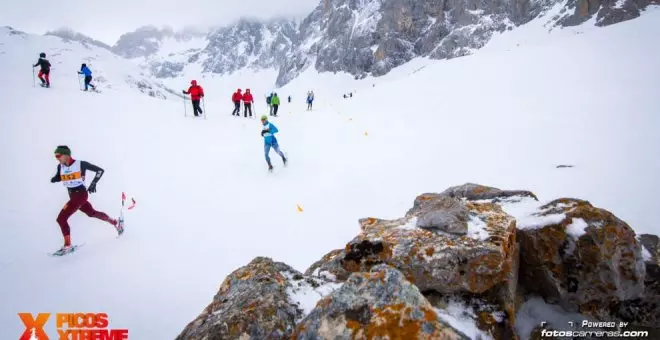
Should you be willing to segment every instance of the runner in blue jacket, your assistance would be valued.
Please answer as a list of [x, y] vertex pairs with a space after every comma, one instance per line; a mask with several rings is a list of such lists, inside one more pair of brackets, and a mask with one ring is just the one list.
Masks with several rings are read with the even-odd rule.
[[270, 149], [273, 148], [281, 157], [285, 166], [287, 163], [287, 159], [284, 154], [280, 149], [275, 134], [279, 131], [273, 123], [268, 122], [268, 117], [265, 115], [261, 116], [262, 128], [261, 135], [264, 139], [264, 150], [265, 158], [267, 162], [269, 171], [273, 171], [273, 167], [269, 155]]
[[95, 86], [91, 84], [92, 78], [92, 72], [87, 66], [84, 62], [81, 66], [81, 70], [77, 73], [83, 75], [84, 75], [85, 79], [84, 78], [85, 84], [85, 91], [88, 91], [89, 86], [90, 87], [95, 90]]

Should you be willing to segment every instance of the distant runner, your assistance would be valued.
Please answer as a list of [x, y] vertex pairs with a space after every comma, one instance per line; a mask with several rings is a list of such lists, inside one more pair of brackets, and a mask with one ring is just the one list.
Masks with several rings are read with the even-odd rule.
[[278, 129], [272, 123], [268, 122], [268, 117], [265, 115], [261, 116], [262, 128], [261, 135], [264, 139], [264, 150], [265, 158], [267, 162], [269, 171], [273, 171], [273, 168], [269, 154], [271, 148], [273, 148], [276, 153], [280, 155], [285, 166], [287, 163], [287, 159], [284, 154], [279, 148], [278, 142], [275, 136], [275, 133], [278, 133]]

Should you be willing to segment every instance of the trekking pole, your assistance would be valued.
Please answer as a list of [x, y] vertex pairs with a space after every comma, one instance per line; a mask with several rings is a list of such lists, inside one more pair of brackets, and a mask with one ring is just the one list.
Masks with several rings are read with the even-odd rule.
[[79, 85], [79, 90], [81, 90], [82, 92], [83, 88], [81, 83], [81, 79], [80, 74], [77, 74], [78, 81]]
[[207, 112], [205, 106], [205, 99], [206, 98], [202, 97], [202, 102], [204, 113], [203, 112], [204, 118], [206, 121], [207, 119]]
[[187, 111], [186, 100], [185, 96], [186, 95], [182, 96], [184, 107], [184, 117], [187, 117]]
[[33, 75], [32, 80], [33, 78], [33, 88], [36, 87], [35, 72], [34, 66], [33, 68], [32, 66], [32, 71]]

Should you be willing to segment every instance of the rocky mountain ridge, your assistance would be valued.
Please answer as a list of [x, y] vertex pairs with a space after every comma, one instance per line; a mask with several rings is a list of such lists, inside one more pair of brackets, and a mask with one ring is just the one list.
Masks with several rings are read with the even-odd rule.
[[[472, 54], [486, 44], [495, 33], [512, 30], [537, 18], [544, 18], [548, 30], [591, 23], [602, 27], [638, 17], [648, 6], [660, 4], [660, 0], [515, 0], [495, 3], [466, 0], [425, 0], [412, 2], [403, 0], [324, 0], [300, 23], [285, 19], [265, 21], [242, 19], [230, 25], [206, 32], [191, 30], [175, 31], [170, 28], [159, 29], [150, 25], [123, 35], [111, 49], [114, 53], [130, 59], [142, 58], [142, 65], [158, 78], [178, 77], [186, 74], [186, 68], [197, 73], [229, 74], [244, 69], [256, 70], [273, 69], [280, 71], [275, 81], [278, 86], [283, 86], [311, 67], [320, 72], [346, 72], [358, 78], [383, 75], [416, 57], [427, 57], [431, 59], [448, 59]], [[68, 39], [83, 41], [93, 40], [67, 32]]]

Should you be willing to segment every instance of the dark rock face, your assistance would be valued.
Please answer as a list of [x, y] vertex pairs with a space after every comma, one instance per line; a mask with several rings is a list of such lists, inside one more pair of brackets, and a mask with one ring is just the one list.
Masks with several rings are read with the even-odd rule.
[[647, 294], [656, 295], [660, 295], [660, 239], [657, 235], [643, 234], [639, 236], [640, 242], [644, 248], [648, 257], [644, 259], [645, 261], [646, 271], [645, 286]]
[[151, 72], [155, 77], [160, 78], [173, 78], [178, 76], [183, 70], [185, 65], [182, 63], [178, 63], [166, 61], [162, 62], [154, 62], [150, 64]]
[[305, 276], [324, 277], [328, 277], [333, 278], [338, 281], [345, 281], [351, 273], [344, 269], [342, 262], [346, 255], [344, 249], [336, 249], [325, 255], [321, 259], [310, 266], [305, 272]]
[[370, 272], [352, 274], [342, 287], [319, 302], [314, 310], [297, 325], [293, 338], [298, 339], [435, 339], [469, 339], [465, 335], [448, 325], [439, 318], [435, 310], [414, 285], [407, 281], [400, 272], [386, 265], [373, 267]]
[[[295, 48], [293, 54], [281, 68], [277, 81], [278, 85], [286, 84], [311, 65], [321, 72], [347, 72], [360, 79], [368, 75], [380, 76], [416, 57], [429, 57], [433, 59], [446, 59], [468, 55], [485, 45], [494, 34], [524, 24], [548, 11], [560, 2], [556, 0], [516, 0], [508, 2], [485, 2], [470, 0], [369, 0], [365, 1], [345, 0], [322, 0], [319, 5], [300, 25], [299, 44]], [[596, 16], [598, 26], [605, 26], [638, 17], [645, 8], [658, 0], [624, 0], [621, 4], [616, 0], [570, 0], [559, 16], [548, 19], [558, 26], [579, 25]]]

